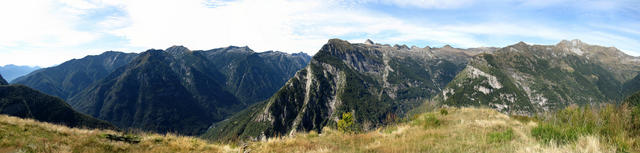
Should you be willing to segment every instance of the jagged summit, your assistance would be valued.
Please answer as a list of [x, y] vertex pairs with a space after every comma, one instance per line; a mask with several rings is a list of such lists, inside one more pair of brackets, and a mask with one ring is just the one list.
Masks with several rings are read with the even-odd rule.
[[530, 45], [522, 41], [520, 41], [516, 44], [514, 45], [524, 46], [528, 46]]
[[394, 44], [394, 48], [401, 50], [405, 49], [403, 50], [409, 50], [410, 48], [406, 45], [402, 44], [404, 45], [400, 45], [396, 44], [395, 46]]
[[173, 46], [172, 46], [166, 49], [165, 51], [170, 52], [189, 52], [190, 50], [188, 48], [181, 45], [175, 45]]
[[226, 52], [239, 53], [255, 53], [254, 51], [247, 46], [227, 46], [229, 47], [213, 49], [214, 50]]
[[175, 57], [185, 56], [183, 55], [188, 54], [192, 52], [187, 48], [183, 46], [179, 45], [180, 46], [175, 45], [174, 46], [167, 48], [165, 51], [171, 55]]
[[372, 40], [368, 39], [363, 43], [369, 45], [374, 45], [374, 42]]
[[299, 53], [292, 53], [293, 56], [301, 56], [310, 57], [307, 53], [301, 52], [297, 52]]
[[557, 44], [559, 45], [574, 46], [585, 45], [589, 45], [587, 44], [582, 41], [578, 39], [574, 39], [572, 40], [562, 40]]

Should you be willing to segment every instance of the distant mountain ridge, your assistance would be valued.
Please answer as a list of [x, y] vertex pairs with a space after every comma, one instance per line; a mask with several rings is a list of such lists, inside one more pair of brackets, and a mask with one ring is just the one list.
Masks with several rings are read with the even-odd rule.
[[5, 78], [7, 82], [10, 82], [15, 79], [19, 77], [27, 74], [35, 70], [37, 70], [41, 68], [37, 66], [21, 66], [17, 65], [9, 64], [10, 65], [0, 66], [0, 74], [2, 74]]
[[203, 51], [192, 51], [182, 46], [173, 46], [165, 50], [149, 50], [140, 54], [128, 64], [121, 67], [103, 79], [93, 84], [70, 99], [69, 103], [77, 110], [111, 122], [120, 128], [135, 128], [163, 133], [172, 132], [189, 135], [194, 135], [202, 133], [214, 122], [219, 121], [251, 104], [265, 99], [276, 91], [291, 76], [300, 68], [305, 66], [310, 57], [305, 54], [289, 54], [278, 52], [269, 52], [257, 53], [246, 47], [237, 47], [233, 46]]
[[99, 55], [92, 55], [79, 59], [74, 59], [53, 67], [45, 68], [35, 71], [27, 75], [17, 78], [10, 83], [15, 84], [22, 84], [50, 95], [59, 97], [65, 100], [76, 94], [93, 83], [105, 77], [118, 68], [128, 63], [139, 55], [132, 53], [127, 53], [111, 51], [107, 51]]

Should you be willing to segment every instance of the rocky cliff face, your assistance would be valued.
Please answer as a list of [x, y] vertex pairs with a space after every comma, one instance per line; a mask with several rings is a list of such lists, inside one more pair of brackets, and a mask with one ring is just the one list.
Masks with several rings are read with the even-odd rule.
[[500, 49], [491, 54], [481, 54], [474, 57], [467, 66], [443, 91], [436, 99], [444, 101], [445, 105], [462, 106], [489, 106], [503, 112], [519, 114], [529, 114], [562, 108], [571, 104], [582, 104], [621, 101], [624, 96], [624, 84], [637, 75], [640, 69], [639, 64], [639, 58], [627, 55], [612, 47], [604, 47], [586, 44], [578, 40], [563, 41], [555, 45], [529, 45], [523, 42]]
[[127, 64], [137, 56], [137, 54], [108, 51], [102, 54], [98, 55], [87, 56], [81, 59], [76, 59], [68, 61], [56, 66], [37, 70], [27, 75], [18, 78], [12, 81], [13, 84], [21, 84], [32, 88], [53, 96], [56, 96], [66, 100], [73, 96], [93, 83], [105, 77], [118, 68]]
[[358, 127], [365, 129], [370, 129], [385, 123], [385, 119], [403, 115], [410, 109], [420, 104], [425, 100], [440, 92], [443, 87], [463, 68], [465, 64], [457, 64], [446, 59], [435, 55], [430, 48], [409, 48], [405, 46], [394, 46], [375, 44], [371, 41], [363, 44], [358, 43], [354, 44], [338, 39], [332, 39], [313, 57], [309, 65], [295, 74], [278, 92], [266, 101], [255, 105], [246, 110], [235, 115], [231, 118], [213, 126], [203, 137], [219, 140], [227, 140], [288, 135], [297, 131], [321, 130], [325, 126], [335, 124], [341, 114], [347, 112], [354, 112]]
[[[149, 50], [141, 54], [128, 64], [118, 69], [102, 80], [90, 86], [70, 99], [69, 103], [75, 108], [80, 111], [111, 122], [120, 128], [135, 128], [163, 133], [168, 132], [176, 132], [181, 134], [194, 135], [204, 132], [213, 122], [217, 122], [257, 101], [264, 100], [267, 94], [273, 94], [284, 82], [284, 78], [290, 77], [298, 68], [305, 66], [309, 58], [299, 55], [290, 55], [283, 53], [256, 53], [246, 47], [230, 47], [204, 51], [192, 51], [182, 46], [174, 46], [164, 50]], [[289, 66], [281, 68], [282, 64]]]

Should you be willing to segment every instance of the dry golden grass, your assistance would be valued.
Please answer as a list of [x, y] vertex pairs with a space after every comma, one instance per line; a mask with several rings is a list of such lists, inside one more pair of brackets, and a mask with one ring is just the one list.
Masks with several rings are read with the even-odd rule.
[[163, 135], [146, 133], [140, 134], [141, 142], [137, 144], [131, 144], [119, 141], [112, 141], [102, 136], [105, 134], [122, 134], [118, 132], [107, 130], [94, 130], [71, 128], [64, 126], [40, 122], [30, 119], [23, 119], [4, 115], [0, 115], [0, 152], [52, 152], [56, 153], [75, 152], [85, 153], [90, 152], [240, 152], [239, 148], [233, 148], [228, 145], [214, 144], [208, 143], [207, 141], [192, 137], [178, 136], [170, 134]]
[[490, 109], [478, 108], [447, 108], [447, 116], [436, 112], [421, 114], [411, 121], [406, 123], [400, 123], [364, 133], [354, 134], [345, 134], [334, 129], [325, 128], [320, 135], [316, 132], [300, 133], [292, 137], [282, 138], [272, 138], [265, 141], [251, 142], [242, 147], [234, 147], [224, 144], [213, 144], [201, 139], [176, 135], [140, 134], [142, 141], [138, 144], [134, 144], [112, 141], [104, 138], [103, 134], [121, 134], [116, 131], [79, 129], [39, 122], [32, 120], [0, 115], [0, 152], [169, 152], [301, 152], [324, 153], [359, 152], [387, 152], [391, 153], [418, 152], [495, 152], [503, 153], [508, 152], [615, 152], [615, 148], [602, 142], [597, 136], [582, 136], [576, 142], [560, 145], [541, 143], [531, 136], [531, 129], [538, 125], [533, 121], [522, 122]]
[[[326, 128], [319, 136], [315, 134], [300, 133], [291, 138], [278, 138], [270, 139], [264, 142], [255, 142], [250, 144], [248, 149], [253, 152], [329, 152], [333, 153], [346, 152], [387, 152], [391, 153], [418, 152], [496, 152], [500, 153], [513, 152], [616, 152], [614, 148], [600, 143], [599, 138], [592, 136], [584, 136], [574, 143], [559, 145], [541, 143], [531, 137], [530, 130], [538, 124], [534, 122], [523, 123], [491, 109], [465, 108], [448, 108], [448, 115], [442, 115], [438, 113], [424, 113], [412, 122], [389, 126], [378, 130], [359, 134], [344, 134], [334, 130]], [[513, 137], [497, 138], [502, 140], [497, 142], [490, 138], [491, 133], [506, 132], [509, 128], [512, 132]], [[438, 126], [422, 126], [427, 116], [434, 116], [440, 121]]]

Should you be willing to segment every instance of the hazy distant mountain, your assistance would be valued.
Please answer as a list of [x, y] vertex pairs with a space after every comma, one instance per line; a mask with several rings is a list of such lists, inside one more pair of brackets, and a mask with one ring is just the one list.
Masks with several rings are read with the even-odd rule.
[[65, 102], [58, 98], [44, 94], [25, 86], [19, 85], [6, 85], [6, 82], [3, 82], [4, 79], [0, 75], [0, 114], [4, 114], [26, 118], [32, 118], [41, 121], [62, 124], [73, 127], [102, 128], [116, 128], [109, 123], [75, 111]]
[[255, 53], [247, 47], [229, 47], [203, 51], [193, 51], [181, 46], [174, 46], [164, 50], [149, 50], [142, 53], [128, 64], [116, 70], [108, 76], [92, 85], [70, 99], [69, 103], [75, 108], [80, 111], [111, 122], [117, 126], [124, 128], [135, 128], [160, 132], [174, 132], [190, 135], [203, 133], [213, 122], [219, 121], [251, 104], [265, 99], [283, 85], [286, 80], [297, 70], [305, 66], [309, 58], [306, 54], [289, 54], [278, 52]]
[[[295, 74], [278, 92], [266, 101], [255, 105], [212, 127], [204, 136], [211, 139], [222, 140], [254, 138], [262, 136], [270, 137], [311, 130], [321, 131], [323, 127], [336, 124], [342, 113], [353, 112], [358, 126], [365, 129], [373, 128], [384, 123], [386, 118], [390, 116], [402, 116], [409, 110], [421, 104], [426, 100], [439, 93], [444, 86], [462, 69], [470, 55], [447, 54], [447, 57], [439, 57], [433, 51], [438, 49], [398, 46], [375, 44], [369, 40], [365, 43], [357, 43], [353, 44], [339, 39], [332, 39], [313, 57], [309, 65]], [[450, 49], [459, 52], [468, 52], [467, 50], [457, 49]], [[453, 62], [449, 59], [459, 59], [463, 61]]]
[[583, 104], [607, 102], [620, 102], [625, 96], [638, 90], [638, 72], [640, 72], [640, 58], [627, 55], [615, 48], [590, 45], [577, 40], [563, 41], [555, 45], [531, 45], [520, 43], [502, 48], [490, 54], [482, 54], [475, 56], [463, 71], [447, 86], [439, 97], [446, 105], [461, 106], [489, 106], [501, 111], [519, 114], [528, 114], [558, 109], [573, 104]]
[[66, 100], [96, 81], [103, 78], [118, 68], [128, 63], [135, 58], [138, 54], [109, 51], [98, 55], [92, 55], [79, 59], [74, 59], [53, 67], [45, 68], [35, 71], [27, 75], [17, 78], [10, 83], [14, 84], [21, 84], [40, 91], [47, 94], [59, 97]]
[[39, 69], [41, 68], [37, 66], [31, 67], [33, 66], [21, 66], [10, 64], [9, 65], [1, 66], [0, 67], [0, 74], [2, 74], [8, 82], [10, 82], [15, 79], [19, 77], [27, 74], [35, 70]]

